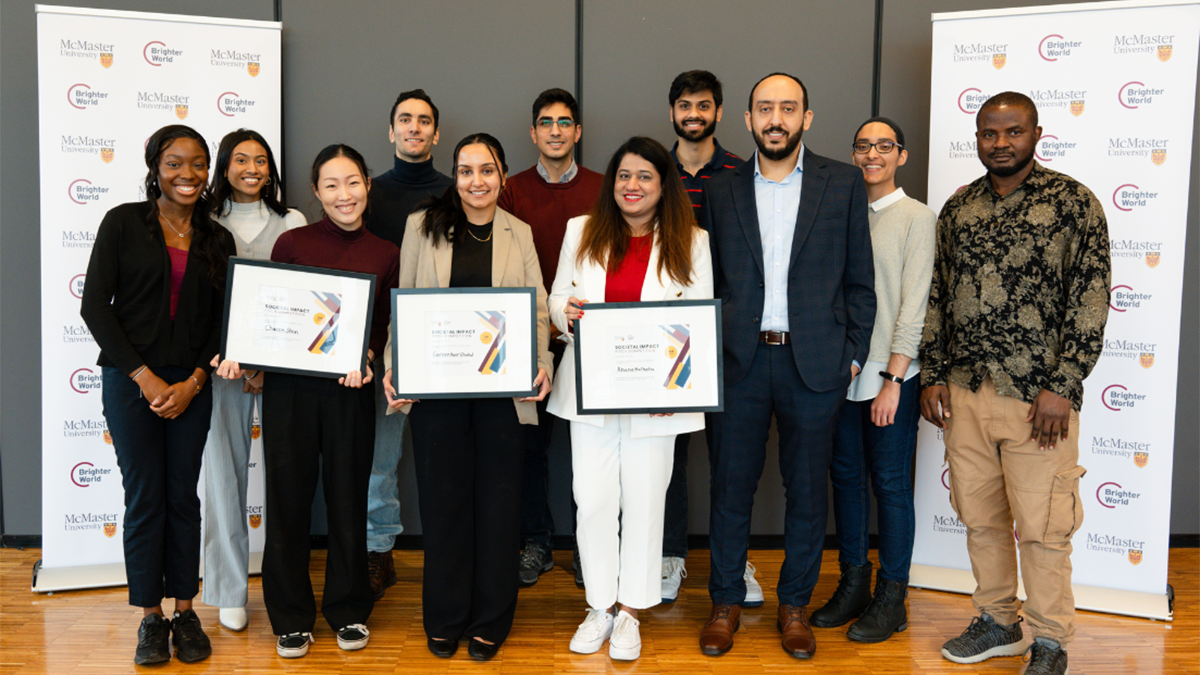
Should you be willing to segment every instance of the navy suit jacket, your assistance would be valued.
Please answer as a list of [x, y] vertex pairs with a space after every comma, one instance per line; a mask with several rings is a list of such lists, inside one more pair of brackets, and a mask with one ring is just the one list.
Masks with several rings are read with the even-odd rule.
[[[849, 385], [851, 362], [867, 362], [876, 309], [873, 258], [867, 214], [868, 202], [860, 168], [814, 154], [804, 148], [801, 198], [788, 271], [788, 321], [796, 365], [804, 384], [814, 391], [825, 392]], [[701, 224], [710, 233], [714, 278], [714, 296], [722, 300], [723, 336], [726, 386], [739, 382], [747, 374], [758, 345], [765, 294], [764, 257], [754, 189], [754, 159], [712, 180], [707, 186]]]

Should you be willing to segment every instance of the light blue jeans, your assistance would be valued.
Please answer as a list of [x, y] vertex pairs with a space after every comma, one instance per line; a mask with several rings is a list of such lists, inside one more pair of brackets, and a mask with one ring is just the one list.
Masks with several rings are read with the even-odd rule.
[[402, 455], [403, 433], [409, 416], [403, 413], [387, 414], [387, 403], [383, 388], [384, 364], [381, 357], [370, 364], [374, 374], [376, 410], [374, 455], [368, 490], [367, 547], [369, 552], [386, 552], [392, 550], [396, 536], [403, 531], [400, 515], [400, 505], [398, 487], [398, 467]]

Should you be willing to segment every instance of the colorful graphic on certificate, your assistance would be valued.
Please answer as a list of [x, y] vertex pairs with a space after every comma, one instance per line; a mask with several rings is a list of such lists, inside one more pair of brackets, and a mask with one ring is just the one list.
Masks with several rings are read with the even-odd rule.
[[613, 380], [618, 391], [628, 392], [687, 389], [691, 389], [691, 351], [689, 326], [685, 324], [647, 326], [617, 326], [608, 329], [611, 351]]
[[505, 374], [506, 322], [505, 312], [496, 311], [455, 311], [451, 312], [427, 312], [425, 316], [429, 368], [431, 373], [444, 377], [453, 377], [477, 373], [481, 375]]
[[340, 294], [276, 286], [261, 285], [259, 289], [259, 302], [260, 310], [253, 342], [256, 348], [291, 352], [300, 351], [329, 356], [335, 356], [340, 312], [342, 301]]

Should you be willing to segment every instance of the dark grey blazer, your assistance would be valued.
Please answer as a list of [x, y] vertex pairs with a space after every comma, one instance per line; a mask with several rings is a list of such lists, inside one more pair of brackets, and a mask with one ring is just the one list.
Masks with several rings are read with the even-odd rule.
[[[794, 356], [802, 380], [811, 389], [820, 393], [849, 385], [851, 361], [866, 364], [875, 315], [874, 268], [868, 220], [866, 188], [860, 168], [814, 154], [805, 148], [801, 162], [803, 172], [800, 204], [788, 271], [788, 320]], [[751, 159], [738, 169], [715, 177], [707, 186], [701, 224], [710, 234], [714, 276], [714, 295], [723, 301], [723, 335], [726, 386], [736, 383], [746, 375], [757, 348], [765, 293], [764, 258], [755, 200], [754, 180], [755, 160]]]

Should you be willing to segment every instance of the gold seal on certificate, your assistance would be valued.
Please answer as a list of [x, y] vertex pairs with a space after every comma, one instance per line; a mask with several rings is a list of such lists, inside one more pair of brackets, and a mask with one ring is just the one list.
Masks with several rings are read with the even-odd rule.
[[398, 398], [424, 399], [451, 398], [520, 397], [534, 395], [531, 385], [537, 374], [537, 317], [535, 288], [456, 288], [396, 289], [392, 291], [392, 346], [393, 382]]
[[365, 369], [376, 279], [375, 275], [237, 258], [229, 258], [221, 353], [223, 357], [239, 362], [242, 368], [335, 378], [342, 377], [352, 371]]
[[617, 303], [588, 303], [585, 316], [575, 323], [576, 403], [578, 414], [717, 412], [723, 411], [723, 360], [721, 354], [720, 302], [716, 300], [682, 300], [677, 301]]

